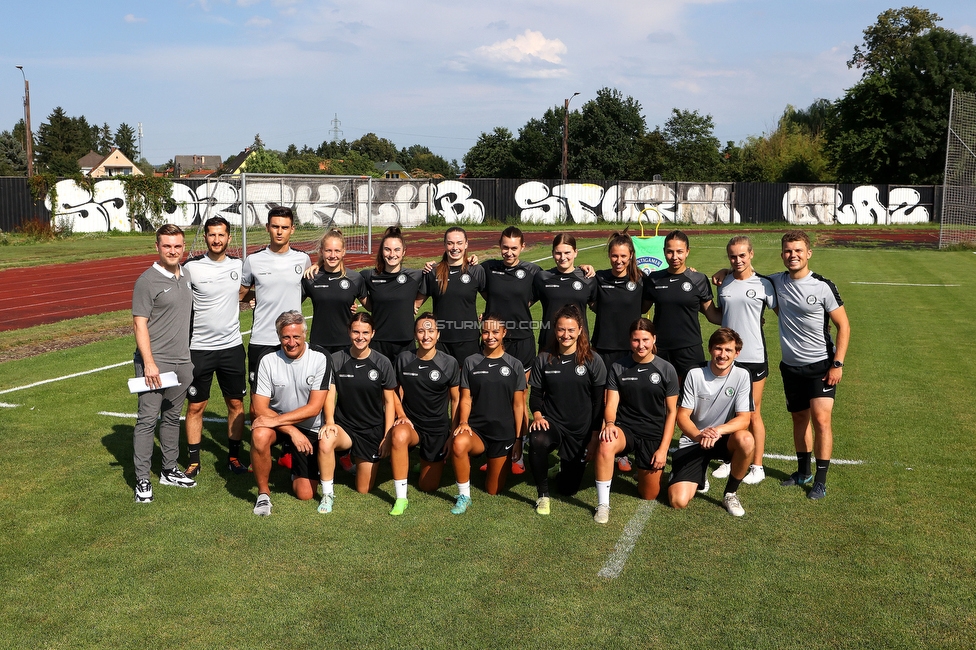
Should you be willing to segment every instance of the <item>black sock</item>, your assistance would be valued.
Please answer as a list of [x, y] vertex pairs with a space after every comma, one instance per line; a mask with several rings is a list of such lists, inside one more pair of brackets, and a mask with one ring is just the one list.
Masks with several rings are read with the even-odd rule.
[[189, 464], [200, 464], [200, 451], [201, 443], [195, 444], [188, 444]]
[[830, 459], [822, 460], [817, 458], [816, 463], [816, 471], [815, 482], [826, 484], [826, 477], [830, 463]]
[[798, 473], [802, 476], [808, 476], [812, 473], [810, 472], [811, 462], [812, 452], [797, 452], [798, 468]]
[[734, 478], [730, 473], [724, 492], [726, 494], [733, 493], [737, 492], [737, 489], [741, 483], [742, 479]]
[[240, 458], [241, 445], [241, 441], [237, 440], [229, 439], [228, 443], [229, 447], [229, 458]]

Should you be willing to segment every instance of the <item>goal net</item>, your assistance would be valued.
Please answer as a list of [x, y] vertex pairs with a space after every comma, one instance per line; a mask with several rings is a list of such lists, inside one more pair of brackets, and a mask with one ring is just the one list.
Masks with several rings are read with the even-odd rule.
[[953, 245], [976, 242], [976, 94], [952, 90], [944, 181], [940, 235], [940, 248], [945, 248]]

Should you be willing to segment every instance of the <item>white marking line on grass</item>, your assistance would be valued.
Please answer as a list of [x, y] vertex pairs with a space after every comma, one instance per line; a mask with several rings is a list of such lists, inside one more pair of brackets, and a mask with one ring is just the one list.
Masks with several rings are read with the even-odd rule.
[[898, 286], [913, 287], [959, 287], [959, 284], [936, 284], [914, 283], [877, 282], [857, 281], [851, 281], [850, 284], [867, 285]]
[[[833, 465], [861, 465], [866, 462], [862, 460], [834, 459], [831, 459], [830, 462]], [[764, 453], [763, 458], [778, 460], [796, 460], [796, 455], [788, 456], [790, 455]]]
[[0, 408], [15, 408], [20, 406], [20, 404], [14, 404], [2, 402], [0, 402]]
[[[135, 419], [138, 417], [136, 413], [129, 413], [113, 412], [99, 411], [98, 415], [128, 419]], [[228, 420], [225, 418], [220, 418], [204, 417], [202, 421], [206, 422], [223, 423]], [[181, 421], [185, 421], [185, 416], [181, 416]]]
[[0, 390], [0, 394], [4, 394], [22, 390], [46, 384], [69, 379], [123, 366], [133, 362], [129, 360], [123, 362], [94, 369], [67, 375], [51, 379], [47, 379], [23, 386], [2, 390]]
[[[605, 246], [605, 244], [598, 244], [594, 245], [585, 247], [577, 249], [577, 251], [582, 251]], [[536, 263], [551, 259], [552, 259], [552, 255], [535, 260], [531, 260], [530, 263]]]
[[598, 577], [613, 579], [617, 578], [622, 572], [627, 560], [643, 530], [657, 502], [653, 501], [641, 501], [635, 513], [627, 524], [616, 544], [614, 550], [603, 567], [598, 573]]

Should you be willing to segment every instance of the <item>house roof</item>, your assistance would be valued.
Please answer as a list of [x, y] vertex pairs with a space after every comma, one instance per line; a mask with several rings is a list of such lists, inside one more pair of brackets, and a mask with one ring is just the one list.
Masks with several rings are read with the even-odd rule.
[[181, 169], [186, 172], [201, 169], [216, 169], [221, 165], [222, 161], [221, 157], [217, 155], [180, 155], [174, 156], [174, 165], [179, 165]]
[[402, 172], [406, 173], [406, 169], [394, 161], [388, 161], [384, 162], [376, 162], [375, 167], [380, 171], [385, 173], [388, 172]]
[[107, 157], [94, 151], [88, 151], [90, 152], [78, 160], [78, 165], [83, 169], [94, 169]]
[[237, 172], [253, 150], [249, 147], [238, 154], [224, 162], [224, 167], [227, 172], [232, 174]]

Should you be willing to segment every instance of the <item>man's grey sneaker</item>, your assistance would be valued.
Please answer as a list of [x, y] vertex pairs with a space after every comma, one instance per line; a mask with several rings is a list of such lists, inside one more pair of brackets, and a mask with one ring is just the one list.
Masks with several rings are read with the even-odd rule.
[[196, 481], [188, 477], [179, 468], [168, 469], [170, 470], [163, 469], [160, 473], [159, 484], [164, 485], [191, 488], [196, 486]]
[[136, 503], [149, 503], [153, 501], [153, 490], [151, 482], [146, 479], [142, 479], [136, 481], [134, 492], [134, 499]]
[[271, 500], [268, 494], [263, 493], [258, 495], [253, 511], [254, 514], [260, 516], [270, 516], [272, 508]]
[[738, 517], [744, 516], [745, 512], [738, 498], [736, 493], [726, 493], [723, 497], [723, 503], [727, 511], [732, 515]]
[[816, 482], [811, 490], [806, 497], [813, 500], [817, 500], [825, 498], [826, 494], [826, 487], [824, 483], [820, 482]]
[[780, 483], [780, 485], [785, 487], [792, 486], [802, 486], [811, 485], [813, 482], [813, 475], [802, 475], [798, 472], [794, 472], [790, 477]]
[[600, 524], [606, 524], [609, 520], [609, 516], [610, 506], [605, 504], [600, 504], [596, 507], [593, 518], [595, 523]]
[[752, 485], [753, 484], [757, 484], [763, 481], [766, 478], [763, 466], [759, 465], [751, 465], [747, 474], [743, 479], [743, 483]]
[[727, 463], [723, 462], [712, 472], [712, 476], [719, 479], [728, 477], [730, 473], [731, 469], [731, 463]]
[[695, 491], [700, 494], [705, 494], [709, 491], [710, 487], [710, 483], [709, 483], [708, 479], [706, 479], [703, 487]]

